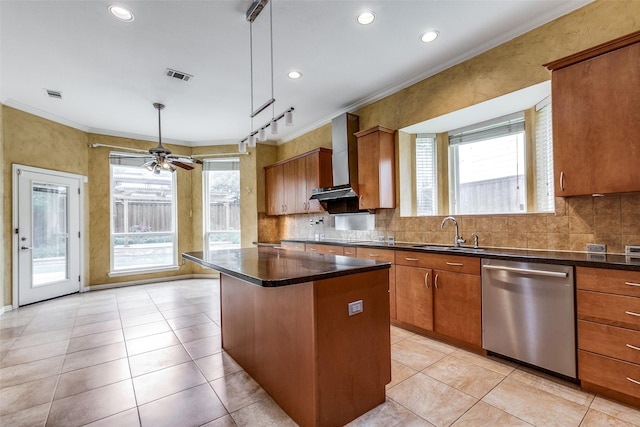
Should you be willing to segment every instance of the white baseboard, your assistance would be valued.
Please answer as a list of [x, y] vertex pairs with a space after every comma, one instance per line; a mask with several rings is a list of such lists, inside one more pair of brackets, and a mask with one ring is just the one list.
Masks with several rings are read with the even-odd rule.
[[6, 306], [0, 307], [0, 316], [6, 312], [10, 311], [14, 308], [10, 305], [8, 305]]
[[163, 282], [192, 279], [195, 278], [210, 278], [214, 279], [219, 278], [219, 273], [214, 274], [193, 274], [156, 278], [130, 281], [95, 285], [84, 287], [83, 292], [117, 288], [131, 286]]

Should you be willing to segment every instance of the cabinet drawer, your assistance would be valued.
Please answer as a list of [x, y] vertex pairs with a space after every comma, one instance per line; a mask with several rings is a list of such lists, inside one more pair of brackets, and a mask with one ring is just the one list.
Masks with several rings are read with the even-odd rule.
[[294, 250], [305, 251], [305, 243], [301, 242], [290, 242], [282, 241], [280, 245], [282, 249]]
[[404, 251], [396, 251], [395, 258], [395, 263], [399, 265], [403, 265], [442, 270], [460, 273], [480, 275], [480, 258], [450, 255], [431, 254], [422, 252]]
[[344, 247], [340, 246], [332, 245], [318, 244], [306, 243], [306, 251], [316, 253], [334, 255], [344, 255]]
[[585, 381], [638, 398], [640, 397], [640, 365], [622, 361], [580, 350], [579, 349], [578, 354], [579, 380]]
[[640, 330], [640, 298], [594, 292], [589, 291], [579, 290], [577, 293], [577, 311], [578, 319], [608, 324], [610, 325]]
[[630, 362], [640, 364], [640, 332], [632, 330], [585, 321], [580, 320], [578, 323], [578, 345], [579, 349], [608, 356]]
[[346, 256], [354, 257], [357, 256], [357, 252], [355, 247], [348, 246], [344, 246], [346, 247], [343, 247], [343, 255]]
[[356, 252], [358, 258], [367, 258], [381, 261], [394, 262], [395, 260], [395, 251], [386, 249], [369, 248], [357, 247]]
[[640, 272], [634, 271], [577, 267], [576, 270], [576, 284], [578, 289], [640, 297]]

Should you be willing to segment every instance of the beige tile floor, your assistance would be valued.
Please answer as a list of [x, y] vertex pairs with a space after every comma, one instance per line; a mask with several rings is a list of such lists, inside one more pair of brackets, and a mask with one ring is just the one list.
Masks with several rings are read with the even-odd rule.
[[[215, 280], [185, 280], [93, 292], [69, 296], [11, 311], [0, 316], [0, 426], [201, 426], [286, 426], [295, 424], [270, 398], [221, 348], [219, 320], [219, 283]], [[392, 381], [387, 387], [387, 401], [351, 423], [358, 426], [640, 426], [640, 411], [580, 390], [577, 386], [495, 359], [483, 357], [392, 327]]]

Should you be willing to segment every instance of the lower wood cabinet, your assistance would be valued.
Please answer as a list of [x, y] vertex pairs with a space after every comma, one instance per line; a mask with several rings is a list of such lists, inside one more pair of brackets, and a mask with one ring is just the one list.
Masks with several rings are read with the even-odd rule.
[[436, 296], [434, 300], [434, 328], [437, 333], [479, 346], [482, 346], [481, 305], [481, 277], [469, 274], [462, 274], [448, 271], [434, 270], [434, 292]]
[[461, 342], [480, 348], [482, 344], [480, 260], [473, 257], [453, 256], [406, 251], [396, 251], [396, 296], [397, 318], [399, 322]]
[[[390, 311], [390, 319], [394, 320], [397, 318], [396, 301], [396, 274], [397, 274], [394, 262], [395, 258], [395, 251], [392, 249], [385, 249], [361, 247], [356, 247], [355, 250], [357, 258], [363, 258], [381, 261], [390, 262], [391, 266], [389, 270], [389, 289]], [[348, 247], [345, 247], [345, 256], [346, 254]]]
[[578, 331], [578, 375], [583, 388], [599, 393], [636, 405], [640, 405], [640, 272], [604, 269], [577, 267], [576, 272]]
[[396, 296], [397, 320], [408, 324], [413, 325], [428, 331], [433, 331], [434, 325], [434, 319], [432, 279], [433, 278], [431, 269], [398, 265], [396, 268]]

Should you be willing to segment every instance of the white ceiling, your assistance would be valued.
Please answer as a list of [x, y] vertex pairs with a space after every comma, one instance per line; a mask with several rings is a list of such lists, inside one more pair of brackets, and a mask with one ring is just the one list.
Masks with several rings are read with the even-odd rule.
[[[193, 146], [236, 143], [251, 131], [249, 23], [244, 16], [252, 0], [222, 1], [113, 1], [26, 1], [0, 0], [0, 101], [4, 104], [93, 133], [157, 140], [157, 114], [152, 102], [167, 104], [162, 114], [162, 140]], [[275, 115], [295, 106], [294, 126], [285, 128], [281, 120], [279, 134], [270, 138], [280, 144], [329, 122], [334, 116], [372, 102], [589, 3], [591, 0], [272, 0]], [[270, 98], [269, 5], [253, 23], [254, 109]], [[106, 10], [111, 3], [126, 6], [136, 14], [132, 23], [118, 22]], [[358, 11], [371, 8], [378, 16], [373, 24], [364, 27], [355, 22]], [[167, 67], [195, 75], [189, 83], [164, 76]], [[437, 29], [441, 36], [431, 44], [420, 43], [418, 36], [429, 29]], [[272, 115], [271, 107], [254, 120], [254, 130], [267, 122]], [[288, 70], [300, 70], [304, 76], [295, 82], [286, 77]], [[48, 97], [44, 88], [63, 92], [61, 100]]]

